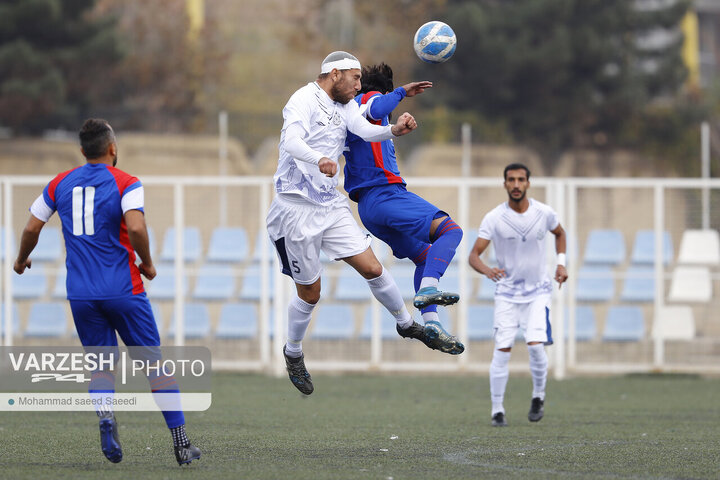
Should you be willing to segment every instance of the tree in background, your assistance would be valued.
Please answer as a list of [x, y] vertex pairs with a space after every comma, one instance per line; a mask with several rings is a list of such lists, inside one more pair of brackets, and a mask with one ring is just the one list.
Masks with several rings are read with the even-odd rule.
[[549, 174], [560, 155], [572, 148], [607, 148], [621, 146], [628, 123], [640, 119], [648, 106], [660, 99], [672, 102], [687, 74], [681, 58], [682, 35], [676, 29], [688, 7], [687, 1], [666, 2], [654, 9], [638, 9], [638, 3], [625, 0], [535, 0], [531, 1], [449, 0], [444, 13], [445, 21], [452, 26], [458, 37], [458, 47], [454, 57], [445, 64], [421, 67], [419, 75], [453, 86], [423, 100], [433, 100], [469, 117], [482, 118], [492, 125], [504, 125], [515, 140], [533, 148], [540, 154]]
[[9, 126], [21, 133], [36, 132], [44, 128], [57, 127], [76, 128], [78, 119], [88, 113], [90, 105], [106, 100], [109, 95], [103, 77], [122, 57], [123, 53], [115, 35], [113, 18], [90, 15], [95, 0], [2, 0], [0, 4], [0, 125]]

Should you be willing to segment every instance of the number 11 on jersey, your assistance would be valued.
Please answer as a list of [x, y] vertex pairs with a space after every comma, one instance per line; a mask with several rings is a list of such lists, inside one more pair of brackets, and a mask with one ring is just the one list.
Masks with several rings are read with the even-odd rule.
[[[72, 207], [73, 229], [73, 234], [79, 236], [84, 234], [89, 235], [94, 235], [94, 205], [95, 187], [91, 186], [85, 187], [77, 186], [72, 189]], [[84, 224], [84, 233], [83, 231]]]

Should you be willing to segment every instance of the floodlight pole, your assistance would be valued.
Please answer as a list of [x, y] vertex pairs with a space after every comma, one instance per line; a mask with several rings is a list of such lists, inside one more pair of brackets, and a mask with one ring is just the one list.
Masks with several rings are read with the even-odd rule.
[[[228, 164], [228, 115], [227, 111], [221, 111], [218, 118], [219, 126], [219, 174], [222, 178], [227, 176]], [[224, 227], [227, 226], [227, 187], [223, 182], [219, 187], [219, 220], [220, 226]]]
[[[708, 180], [710, 177], [710, 162], [711, 158], [710, 145], [710, 128], [708, 122], [702, 122], [701, 127], [701, 176], [703, 180]], [[702, 205], [702, 229], [710, 229], [710, 190], [707, 186], [703, 186], [701, 191]]]
[[462, 124], [461, 131], [462, 154], [461, 163], [461, 170], [463, 178], [469, 178], [471, 174], [471, 149], [472, 145], [471, 140], [471, 125], [466, 122]]

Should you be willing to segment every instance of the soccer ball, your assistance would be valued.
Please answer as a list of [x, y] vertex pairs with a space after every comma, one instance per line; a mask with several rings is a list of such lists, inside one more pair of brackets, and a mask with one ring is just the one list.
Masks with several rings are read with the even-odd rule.
[[414, 49], [418, 57], [425, 62], [430, 63], [442, 63], [451, 58], [455, 51], [457, 41], [456, 36], [452, 29], [445, 23], [438, 21], [431, 21], [421, 26], [414, 35]]

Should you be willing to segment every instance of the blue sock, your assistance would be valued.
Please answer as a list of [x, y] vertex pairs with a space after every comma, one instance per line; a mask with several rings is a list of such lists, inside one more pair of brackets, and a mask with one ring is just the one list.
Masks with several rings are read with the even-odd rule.
[[[161, 408], [167, 426], [171, 429], [178, 427], [185, 424], [184, 414], [181, 408], [179, 396], [180, 392], [179, 387], [174, 377], [162, 374], [158, 375], [151, 374], [147, 377], [151, 387], [151, 391], [155, 398], [156, 402]], [[168, 398], [163, 396], [168, 394]], [[171, 410], [164, 408], [173, 408]]]
[[463, 233], [460, 227], [448, 216], [437, 228], [435, 234], [431, 240], [432, 243], [427, 254], [426, 265], [423, 277], [431, 277], [439, 279], [443, 275], [455, 254], [456, 249], [462, 239]]
[[[414, 276], [414, 287], [416, 292], [420, 289], [420, 285], [423, 277], [426, 266], [425, 260], [421, 263], [416, 265]], [[437, 304], [432, 304], [420, 310], [422, 315], [428, 312], [437, 312]]]

